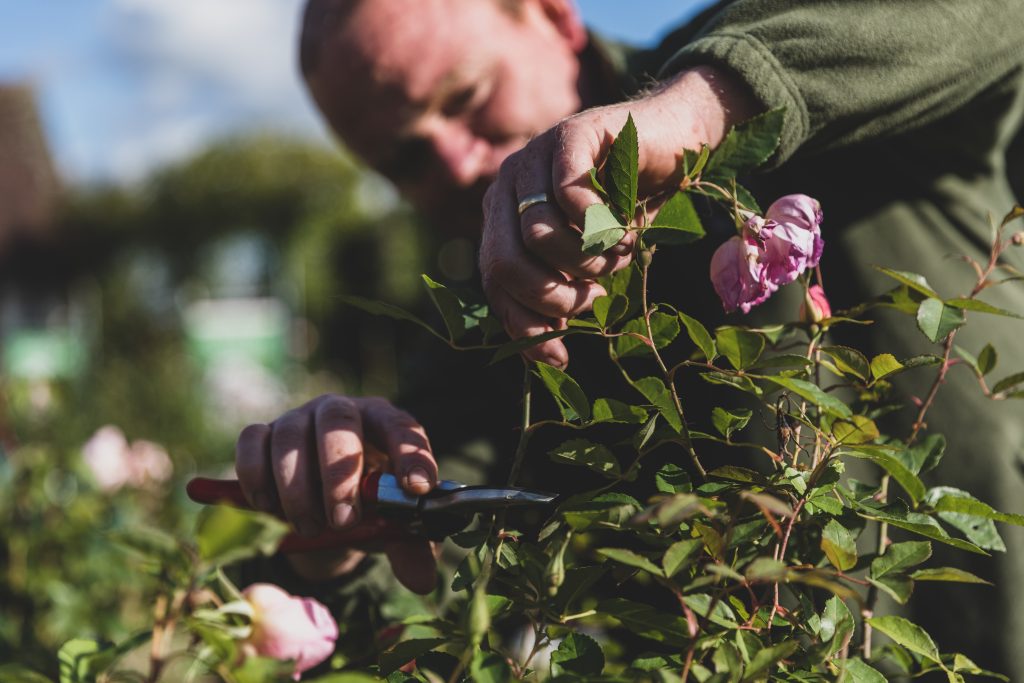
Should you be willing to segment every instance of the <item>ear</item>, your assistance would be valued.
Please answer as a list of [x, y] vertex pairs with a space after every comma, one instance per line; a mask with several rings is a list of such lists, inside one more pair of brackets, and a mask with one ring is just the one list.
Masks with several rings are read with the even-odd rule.
[[564, 37], [573, 51], [579, 53], [585, 48], [588, 42], [588, 35], [580, 14], [573, 0], [531, 0], [533, 4], [540, 10], [560, 35]]

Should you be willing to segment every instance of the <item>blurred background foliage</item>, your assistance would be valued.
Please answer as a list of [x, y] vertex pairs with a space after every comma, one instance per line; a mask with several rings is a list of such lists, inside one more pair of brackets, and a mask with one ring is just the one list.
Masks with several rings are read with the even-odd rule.
[[[141, 525], [189, 533], [198, 507], [184, 500], [183, 483], [198, 470], [220, 475], [232, 465], [234, 439], [244, 423], [270, 421], [282, 411], [328, 390], [392, 395], [396, 388], [396, 359], [408, 341], [390, 320], [370, 317], [340, 304], [339, 295], [357, 294], [418, 308], [425, 254], [453, 252], [430, 241], [388, 185], [337, 151], [287, 139], [258, 136], [220, 141], [185, 162], [161, 169], [139, 185], [63, 189], [47, 231], [10, 240], [0, 250], [0, 440], [0, 525], [0, 661], [18, 661], [44, 672], [55, 673], [55, 652], [66, 639], [79, 636], [120, 639], [145, 624], [155, 582], [115, 540], [118, 534]], [[82, 447], [97, 430], [108, 423], [122, 429], [128, 440], [144, 439], [161, 445], [174, 465], [171, 479], [112, 487], [93, 476]], [[453, 250], [471, 260], [471, 248]], [[472, 260], [454, 269], [470, 273]]]

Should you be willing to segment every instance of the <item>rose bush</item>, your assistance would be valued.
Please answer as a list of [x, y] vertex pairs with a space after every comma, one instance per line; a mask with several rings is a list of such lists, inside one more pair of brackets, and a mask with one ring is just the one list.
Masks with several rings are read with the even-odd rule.
[[325, 606], [312, 598], [293, 596], [273, 584], [260, 584], [249, 585], [243, 592], [244, 599], [252, 606], [252, 632], [245, 642], [258, 655], [281, 660], [292, 660], [295, 664], [294, 679], [299, 680], [301, 674], [321, 663], [333, 653], [338, 635], [338, 626]]

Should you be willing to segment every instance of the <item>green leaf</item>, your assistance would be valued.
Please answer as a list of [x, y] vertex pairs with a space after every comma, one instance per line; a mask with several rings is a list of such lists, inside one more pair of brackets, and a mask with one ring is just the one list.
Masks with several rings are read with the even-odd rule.
[[731, 178], [756, 168], [766, 161], [777, 149], [782, 131], [784, 116], [784, 109], [774, 109], [754, 117], [730, 130], [725, 138], [712, 153], [705, 168], [705, 173]]
[[936, 568], [926, 568], [915, 571], [909, 576], [916, 581], [931, 581], [954, 582], [993, 585], [992, 583], [964, 570], [953, 567], [940, 567]]
[[931, 543], [927, 541], [893, 543], [884, 554], [873, 559], [870, 566], [870, 578], [881, 578], [888, 575], [902, 572], [925, 561], [931, 557], [932, 551]]
[[878, 266], [873, 266], [876, 270], [921, 293], [931, 298], [940, 299], [942, 298], [934, 291], [923, 276], [919, 274], [910, 272], [894, 270]]
[[527, 349], [552, 339], [556, 339], [576, 334], [588, 334], [586, 330], [575, 327], [568, 327], [570, 328], [559, 330], [555, 330], [542, 334], [529, 337], [525, 337], [507, 342], [499, 347], [494, 356], [489, 363], [494, 364], [510, 357], [517, 355]]
[[663, 576], [662, 569], [655, 564], [649, 559], [630, 550], [619, 548], [602, 548], [597, 550], [597, 553], [612, 560], [624, 565], [644, 570], [656, 576]]
[[627, 296], [620, 294], [597, 297], [593, 303], [593, 311], [598, 323], [604, 328], [614, 325], [627, 312], [629, 303]]
[[620, 621], [625, 628], [642, 637], [674, 647], [682, 647], [689, 641], [688, 628], [684, 618], [675, 614], [662, 612], [647, 605], [622, 598], [612, 598], [599, 603], [596, 609], [600, 613], [606, 614]]
[[288, 525], [272, 516], [222, 505], [205, 507], [198, 515], [196, 537], [200, 559], [211, 565], [223, 565], [257, 555], [270, 555], [274, 553], [280, 541], [289, 531]]
[[567, 464], [583, 466], [593, 471], [613, 479], [619, 476], [621, 471], [618, 461], [609, 449], [602, 445], [593, 443], [584, 439], [574, 439], [563, 443], [548, 453], [553, 461]]
[[843, 451], [844, 455], [870, 460], [884, 469], [898, 482], [911, 498], [914, 507], [924, 498], [926, 491], [924, 484], [914, 473], [910, 471], [898, 457], [884, 449], [870, 449], [863, 447]]
[[401, 641], [386, 651], [380, 654], [379, 663], [381, 676], [385, 676], [420, 656], [446, 642], [446, 638], [420, 638]]
[[765, 346], [765, 340], [762, 334], [739, 328], [729, 326], [717, 328], [715, 334], [718, 351], [726, 357], [735, 369], [742, 370], [754, 364], [762, 354]]
[[848, 658], [839, 662], [841, 669], [846, 675], [844, 679], [846, 683], [888, 683], [886, 677], [881, 673], [861, 660], [853, 658]]
[[888, 636], [899, 645], [936, 663], [945, 669], [940, 657], [938, 649], [929, 635], [919, 626], [902, 617], [890, 615], [869, 618], [865, 620], [876, 630]]
[[928, 492], [928, 501], [938, 512], [950, 512], [985, 518], [1024, 527], [1024, 516], [1016, 514], [999, 512], [966, 492], [950, 487], [935, 487]]
[[992, 394], [1001, 394], [1012, 388], [1024, 382], [1024, 372], [1019, 372], [1004, 378], [995, 384], [992, 389]]
[[668, 389], [662, 381], [655, 377], [646, 377], [638, 380], [634, 383], [637, 390], [653, 405], [676, 432], [681, 432], [683, 425], [670, 393]]
[[945, 437], [941, 434], [931, 434], [916, 445], [904, 451], [897, 451], [896, 455], [915, 475], [932, 470], [938, 465], [944, 454], [946, 446]]
[[94, 683], [98, 675], [108, 670], [120, 657], [141, 646], [151, 638], [151, 631], [145, 631], [136, 634], [117, 644], [102, 644], [96, 640], [77, 638], [66, 642], [57, 653], [60, 683]]
[[665, 463], [655, 475], [655, 484], [656, 488], [659, 492], [671, 494], [680, 493], [688, 493], [692, 491], [692, 485], [690, 477], [686, 471], [674, 463]]
[[918, 326], [928, 339], [936, 344], [946, 338], [948, 334], [964, 324], [965, 318], [960, 310], [949, 306], [939, 299], [929, 298], [923, 301], [918, 308], [917, 317]]
[[[634, 333], [615, 338], [614, 342], [615, 352], [618, 357], [640, 356], [650, 353], [650, 348], [644, 340], [637, 338], [634, 334], [647, 338], [647, 328], [643, 318], [637, 318], [627, 322], [622, 328], [623, 332]], [[656, 311], [650, 316], [651, 333], [656, 347], [660, 349], [666, 347], [676, 338], [680, 331], [680, 323], [677, 316]]]
[[893, 355], [886, 353], [875, 356], [871, 361], [870, 366], [871, 374], [876, 381], [903, 370], [903, 366]]
[[638, 180], [638, 168], [639, 152], [637, 131], [632, 116], [628, 113], [626, 122], [612, 144], [605, 166], [605, 178], [609, 199], [623, 220], [628, 222], [632, 220], [636, 211]]
[[340, 298], [344, 303], [355, 307], [374, 315], [379, 315], [416, 324], [440, 339], [447, 341], [445, 337], [440, 334], [429, 324], [412, 314], [397, 306], [388, 303], [376, 301], [353, 295], [342, 295]]
[[555, 400], [564, 419], [568, 421], [580, 420], [585, 421], [591, 418], [590, 404], [586, 396], [576, 381], [567, 374], [555, 367], [541, 362], [535, 362], [534, 365], [537, 373]]
[[605, 204], [593, 204], [586, 209], [582, 239], [582, 251], [587, 254], [596, 256], [618, 243], [626, 233], [626, 229], [622, 226], [620, 221]]
[[18, 664], [4, 664], [0, 666], [0, 683], [52, 683], [51, 679], [28, 668]]
[[455, 342], [465, 335], [467, 331], [463, 312], [464, 306], [456, 294], [442, 284], [438, 283], [425, 274], [421, 275], [431, 299], [442, 317], [448, 331], [450, 340]]
[[852, 634], [855, 628], [854, 618], [843, 600], [837, 596], [832, 596], [826, 603], [820, 618], [820, 628], [819, 635], [822, 641], [828, 643], [827, 654], [831, 655], [840, 650]]
[[834, 519], [830, 519], [822, 531], [821, 540], [821, 548], [831, 564], [841, 571], [845, 571], [853, 567], [857, 562], [856, 541], [851, 533]]
[[506, 683], [513, 680], [511, 670], [504, 656], [491, 652], [476, 650], [470, 669], [472, 680], [476, 683]]
[[848, 406], [840, 400], [824, 391], [811, 382], [788, 377], [768, 376], [764, 378], [798, 395], [836, 417], [846, 419], [852, 418], [852, 412]]
[[748, 409], [738, 409], [734, 411], [729, 411], [717, 406], [712, 409], [712, 423], [719, 432], [728, 439], [734, 431], [743, 429], [748, 423], [752, 416], [752, 411]]
[[619, 493], [603, 493], [592, 498], [580, 500], [572, 499], [566, 502], [561, 509], [561, 513], [568, 524], [576, 531], [583, 531], [596, 526], [607, 527], [620, 527], [642, 507], [633, 497]]
[[945, 305], [960, 309], [987, 313], [989, 314], [1019, 319], [1024, 319], [1024, 316], [993, 306], [983, 301], [977, 299], [963, 298], [953, 298], [945, 301]]
[[781, 643], [760, 649], [753, 655], [744, 671], [743, 683], [759, 680], [762, 674], [768, 670], [771, 666], [795, 653], [799, 648], [799, 643], [793, 639]]
[[[266, 683], [270, 681], [288, 680], [295, 666], [289, 662], [267, 657], [246, 657], [241, 665], [231, 670], [232, 679], [237, 683]], [[343, 683], [357, 683], [351, 679]], [[329, 683], [335, 683], [329, 679]]]
[[998, 360], [998, 356], [994, 347], [990, 344], [986, 344], [978, 355], [976, 367], [982, 376], [984, 376], [991, 372], [996, 366]]
[[780, 582], [785, 580], [788, 573], [788, 569], [785, 563], [775, 559], [766, 557], [759, 557], [749, 564], [744, 570], [744, 576], [749, 581], [773, 581]]
[[643, 423], [648, 417], [647, 411], [639, 407], [631, 405], [609, 398], [599, 398], [594, 401], [592, 412], [592, 419], [593, 423], [606, 422], [637, 424]]
[[911, 579], [903, 575], [892, 575], [877, 579], [868, 579], [869, 583], [882, 590], [890, 596], [893, 600], [902, 605], [907, 603], [913, 591], [914, 583]]
[[679, 316], [682, 323], [685, 327], [690, 338], [697, 347], [702, 353], [708, 362], [713, 361], [718, 355], [714, 340], [704, 326], [697, 320], [680, 311]]
[[871, 371], [869, 363], [866, 357], [859, 351], [850, 347], [840, 346], [825, 346], [820, 349], [832, 358], [839, 370], [845, 374], [852, 375], [862, 380], [867, 381], [871, 375]]
[[600, 182], [598, 176], [598, 170], [596, 167], [592, 167], [588, 172], [592, 186], [596, 191], [604, 197], [607, 198], [607, 192]]
[[832, 432], [839, 443], [844, 445], [869, 443], [879, 438], [880, 434], [878, 427], [873, 421], [863, 415], [853, 415], [850, 420], [836, 420], [832, 426]]
[[736, 629], [739, 625], [736, 621], [735, 614], [724, 601], [717, 601], [712, 611], [712, 596], [706, 593], [684, 595], [683, 601], [688, 606], [699, 616], [708, 618], [711, 622], [729, 629]]
[[665, 551], [662, 561], [665, 576], [670, 578], [677, 574], [681, 569], [689, 564], [690, 559], [700, 551], [703, 546], [703, 542], [698, 539], [687, 539], [676, 542]]
[[652, 223], [644, 232], [644, 240], [649, 243], [676, 246], [688, 244], [700, 239], [704, 236], [705, 232], [697, 213], [689, 196], [682, 191], [678, 191], [660, 208]]
[[910, 512], [905, 509], [895, 505], [880, 507], [862, 502], [852, 501], [857, 508], [860, 515], [871, 520], [881, 522], [916, 533], [920, 535], [969, 552], [986, 555], [985, 551], [975, 544], [952, 537], [931, 517], [922, 513]]
[[711, 148], [706, 144], [702, 144], [699, 153], [689, 149], [684, 149], [683, 159], [684, 173], [691, 178], [695, 178], [703, 171], [710, 156]]
[[597, 676], [601, 674], [605, 664], [604, 654], [596, 641], [589, 636], [576, 632], [572, 632], [562, 639], [556, 651], [551, 654], [551, 660], [553, 667], [553, 672], [556, 676], [564, 671], [581, 676]]

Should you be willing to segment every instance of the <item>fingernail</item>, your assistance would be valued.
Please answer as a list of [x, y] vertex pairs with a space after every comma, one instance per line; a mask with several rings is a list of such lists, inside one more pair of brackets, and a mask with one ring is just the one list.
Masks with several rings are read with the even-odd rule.
[[357, 513], [355, 509], [351, 504], [345, 503], [341, 503], [335, 506], [333, 513], [333, 523], [338, 528], [342, 528], [354, 523], [357, 519]]
[[267, 512], [270, 510], [270, 504], [269, 497], [263, 493], [257, 493], [253, 495], [253, 502], [254, 506], [258, 511]]
[[429, 489], [431, 482], [429, 475], [424, 468], [417, 466], [408, 471], [406, 475], [406, 484], [408, 488], [423, 489]]

